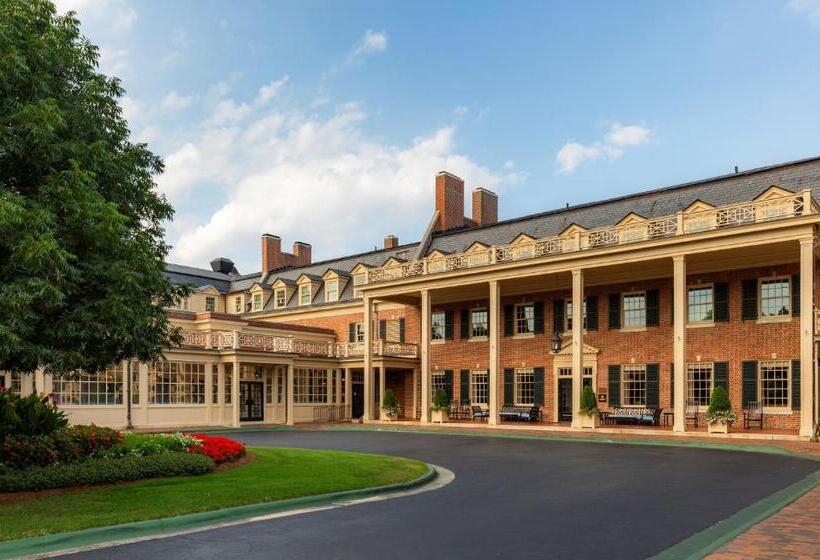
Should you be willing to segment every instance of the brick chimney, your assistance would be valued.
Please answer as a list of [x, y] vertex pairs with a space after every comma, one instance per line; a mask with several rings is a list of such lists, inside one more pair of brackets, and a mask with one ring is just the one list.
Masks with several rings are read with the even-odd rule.
[[293, 253], [284, 253], [281, 249], [281, 241], [280, 237], [267, 233], [262, 235], [261, 241], [262, 245], [262, 270], [263, 274], [279, 268], [309, 265], [312, 261], [312, 248], [310, 244], [296, 241], [293, 245]]
[[498, 196], [493, 192], [481, 187], [477, 187], [472, 194], [472, 219], [475, 224], [479, 226], [497, 223], [498, 219]]
[[396, 248], [399, 244], [399, 238], [396, 236], [391, 234], [384, 237], [384, 249], [391, 249]]
[[464, 226], [465, 222], [464, 213], [464, 181], [460, 178], [445, 171], [440, 171], [436, 176], [435, 184], [436, 190], [436, 208], [439, 214], [436, 231], [441, 231]]

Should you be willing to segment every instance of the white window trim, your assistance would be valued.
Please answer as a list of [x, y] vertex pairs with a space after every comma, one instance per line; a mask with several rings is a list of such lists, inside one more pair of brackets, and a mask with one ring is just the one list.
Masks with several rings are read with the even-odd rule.
[[[647, 372], [647, 364], [625, 364], [621, 366], [620, 391], [620, 399], [621, 403], [620, 407], [627, 408], [647, 408], [646, 399], [646, 386], [647, 382], [646, 378]], [[627, 368], [643, 368], [644, 378], [644, 400], [643, 404], [624, 404], [625, 400], [625, 388], [626, 388], [624, 380]]]
[[353, 293], [354, 298], [360, 298], [362, 294], [361, 293], [361, 286], [364, 286], [366, 283], [366, 274], [364, 272], [353, 275], [353, 284], [354, 288]]
[[364, 323], [360, 322], [355, 324], [355, 342], [359, 343], [363, 343], [365, 338]]
[[[338, 279], [333, 279], [335, 280], [330, 280], [326, 281], [325, 286], [325, 303], [336, 302], [339, 300], [339, 289], [340, 283]], [[331, 299], [330, 295], [328, 291], [328, 287], [335, 284], [336, 289], [335, 292], [335, 298]]]
[[[277, 288], [274, 293], [274, 308], [279, 309], [283, 308], [287, 306], [287, 290], [284, 288]], [[279, 295], [283, 296], [282, 298], [283, 304], [279, 306]]]
[[[430, 340], [431, 344], [443, 344], [446, 340], [446, 311], [433, 311], [430, 315]], [[434, 327], [433, 317], [438, 314], [440, 314], [444, 317], [444, 321], [443, 325], [444, 331], [442, 334], [442, 338], [434, 338], [434, 332], [433, 325]]]
[[[685, 391], [687, 404], [689, 400], [689, 370], [690, 366], [703, 367], [708, 366], [711, 370], [710, 379], [709, 402], [711, 399], [711, 395], [715, 386], [715, 379], [714, 362], [687, 362], [686, 365]], [[698, 412], [704, 413], [708, 410], [709, 404], [705, 405], [698, 405], [697, 408]]]
[[489, 332], [490, 325], [489, 316], [489, 309], [485, 306], [480, 306], [469, 309], [469, 325], [468, 329], [469, 335], [468, 339], [472, 342], [488, 341], [488, 335], [478, 336], [473, 336], [473, 312], [483, 311], [487, 313], [487, 331]]
[[[262, 310], [264, 304], [263, 299], [263, 294], [260, 292], [256, 292], [252, 294], [252, 311], [258, 311]], [[258, 301], [257, 299], [258, 296]]]
[[[714, 283], [701, 283], [699, 284], [687, 285], [686, 292], [686, 324], [690, 327], [701, 327], [714, 326], [715, 322], [714, 318], [715, 314], [715, 298]], [[689, 318], [689, 298], [688, 298], [690, 290], [704, 289], [705, 288], [710, 288], [712, 293], [712, 320], [696, 321], [690, 321]]]
[[[216, 297], [214, 296], [205, 296], [205, 311], [207, 312], [211, 312], [215, 313], [217, 305], [216, 304]], [[209, 310], [208, 309], [209, 300], [211, 300], [213, 309]]]
[[[309, 284], [300, 284], [298, 291], [299, 305], [302, 306], [310, 305], [313, 299], [311, 285]], [[307, 303], [303, 302], [303, 291], [307, 291], [308, 299]]]
[[243, 304], [242, 297], [237, 295], [234, 299], [234, 312], [237, 314], [241, 314], [243, 310]]
[[763, 413], [775, 415], [789, 415], [793, 414], [792, 405], [792, 364], [791, 360], [786, 360], [777, 359], [773, 360], [763, 360], [758, 362], [757, 381], [757, 390], [758, 398], [762, 406], [763, 401], [762, 372], [764, 364], [785, 363], [787, 368], [787, 376], [786, 383], [788, 399], [786, 405], [781, 407], [763, 406]]
[[[792, 292], [793, 288], [790, 275], [778, 275], [776, 276], [762, 277], [758, 278], [757, 287], [757, 314], [758, 318], [757, 323], [772, 323], [787, 322], [791, 321], [793, 317], [792, 300]], [[764, 317], [762, 314], [762, 302], [763, 304], [762, 290], [763, 282], [777, 281], [775, 280], [783, 280], [787, 281], [789, 288], [788, 302], [789, 308], [789, 313], [785, 315], [777, 315]]]
[[[525, 302], [514, 304], [513, 315], [514, 313], [514, 329], [513, 338], [533, 338], [535, 335], [535, 326], [534, 301]], [[522, 307], [526, 307], [531, 305], [533, 308], [533, 330], [529, 332], [522, 333], [518, 332], [518, 309]]]
[[[534, 368], [515, 368], [513, 375], [513, 396], [514, 406], [523, 407], [530, 407], [534, 406], [535, 392], [535, 385]], [[518, 390], [519, 382], [518, 378], [519, 374], [527, 374], [533, 376], [533, 401], [525, 403], [518, 400], [519, 392]]]
[[[647, 330], [646, 319], [646, 313], [647, 309], [646, 302], [646, 290], [638, 290], [636, 291], [624, 292], [620, 294], [621, 332], [639, 332]], [[641, 326], [631, 326], [627, 327], [625, 324], [625, 298], [629, 296], [643, 296], [644, 300], [644, 324]]]
[[[569, 325], [571, 318], [568, 307], [573, 303], [571, 298], [564, 299], [564, 311], [563, 334], [567, 335], [571, 335], [571, 329]], [[581, 299], [583, 300], [582, 309], [583, 309], [582, 314], [583, 332], [587, 333], [587, 298], [585, 297]]]
[[[471, 406], [480, 406], [485, 408], [489, 406], [489, 370], [472, 370], [469, 374], [469, 400]], [[484, 375], [486, 380], [484, 383], [486, 386], [487, 398], [487, 402], [479, 402], [472, 400], [475, 394], [474, 389], [474, 385], [477, 385], [474, 378], [479, 375]]]

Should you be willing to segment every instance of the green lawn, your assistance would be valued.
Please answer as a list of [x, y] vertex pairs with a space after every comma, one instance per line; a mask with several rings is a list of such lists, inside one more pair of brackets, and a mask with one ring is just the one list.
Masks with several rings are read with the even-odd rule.
[[16, 503], [0, 503], [0, 541], [179, 515], [216, 509], [318, 494], [406, 482], [421, 476], [427, 469], [421, 462], [401, 458], [355, 453], [277, 448], [248, 448], [256, 457], [250, 464], [198, 477], [181, 477], [153, 480], [72, 493], [43, 496]]

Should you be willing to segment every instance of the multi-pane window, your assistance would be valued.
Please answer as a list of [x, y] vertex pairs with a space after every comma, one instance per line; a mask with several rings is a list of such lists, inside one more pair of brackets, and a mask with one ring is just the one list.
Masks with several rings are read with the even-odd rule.
[[446, 333], [446, 314], [442, 311], [436, 311], [431, 314], [431, 326], [432, 340], [444, 340]]
[[299, 297], [300, 305], [309, 305], [311, 302], [311, 286], [308, 284], [304, 284], [299, 286]]
[[474, 405], [485, 405], [489, 403], [488, 394], [488, 389], [489, 385], [488, 380], [488, 373], [486, 370], [470, 371], [470, 382], [469, 386], [470, 392], [470, 403]]
[[286, 289], [278, 289], [275, 294], [275, 308], [281, 308], [285, 307], [286, 303]]
[[514, 377], [514, 393], [515, 405], [520, 406], [533, 406], [535, 394], [534, 371], [530, 368], [521, 368], [515, 370]]
[[[573, 309], [572, 300], [567, 300], [565, 306], [565, 331], [572, 331]], [[587, 328], [587, 304], [586, 299], [584, 299], [582, 308], [583, 324], [583, 329]]]
[[434, 371], [432, 374], [432, 392], [434, 393], [438, 390], [446, 391], [447, 386], [446, 382], [445, 373], [442, 371]]
[[703, 286], [701, 287], [695, 287], [688, 290], [687, 310], [689, 323], [710, 322], [714, 320], [714, 295], [712, 286]]
[[232, 372], [233, 368], [233, 364], [227, 364], [223, 367], [225, 368], [224, 377], [224, 404], [232, 404], [232, 383], [233, 377]]
[[361, 297], [361, 291], [360, 286], [364, 285], [365, 281], [365, 273], [360, 273], [353, 276], [354, 294], [354, 298], [357, 298]]
[[65, 378], [53, 378], [53, 391], [59, 403], [64, 406], [79, 405], [97, 406], [102, 405], [119, 405], [123, 403], [123, 373], [121, 365], [96, 373], [77, 373]]
[[243, 297], [239, 296], [234, 299], [234, 307], [235, 313], [241, 313], [242, 311], [242, 298]]
[[355, 326], [355, 332], [356, 342], [363, 343], [365, 338], [364, 323], [357, 323]]
[[265, 388], [265, 400], [266, 404], [273, 404], [273, 395], [274, 375], [273, 370], [266, 371]]
[[759, 363], [760, 388], [761, 404], [765, 407], [789, 407], [789, 381], [790, 365], [788, 361], [764, 361]]
[[212, 404], [218, 404], [219, 387], [218, 380], [219, 377], [218, 372], [218, 367], [215, 363], [212, 366]]
[[638, 293], [629, 293], [623, 295], [623, 328], [642, 328], [646, 326], [646, 297], [644, 292]]
[[205, 301], [205, 311], [208, 312], [214, 312], [215, 310], [215, 297], [211, 296], [206, 296]]
[[[131, 366], [131, 400], [132, 404], [140, 404], [140, 392], [139, 388], [140, 384], [139, 379], [139, 366], [137, 362], [133, 362]], [[124, 382], [127, 382], [127, 376], [124, 372]]]
[[149, 404], [205, 404], [205, 363], [161, 361], [150, 366], [148, 379], [149, 389]]
[[535, 328], [534, 319], [535, 321], [534, 304], [520, 304], [515, 306], [516, 330], [516, 334], [525, 334], [534, 333]]
[[769, 317], [789, 315], [791, 303], [790, 292], [790, 281], [786, 278], [763, 280], [760, 283], [760, 315], [763, 317]]
[[472, 338], [483, 337], [488, 337], [488, 313], [487, 309], [475, 309], [470, 311], [470, 335]]
[[339, 284], [338, 280], [330, 280], [325, 283], [325, 297], [326, 302], [335, 302], [338, 300], [339, 292]]
[[282, 404], [284, 401], [285, 381], [285, 377], [283, 373], [279, 371], [276, 376], [277, 381], [276, 386], [276, 394], [277, 392], [276, 401], [277, 404]]
[[328, 375], [326, 369], [310, 368], [296, 368], [294, 378], [294, 402], [302, 404], [328, 403]]
[[252, 297], [252, 301], [253, 309], [254, 311], [258, 311], [262, 309], [262, 294], [260, 293], [254, 293]]
[[636, 365], [630, 364], [622, 367], [622, 380], [621, 384], [622, 390], [622, 401], [625, 406], [646, 406], [646, 365]]
[[713, 387], [713, 363], [691, 363], [687, 365], [687, 402], [699, 406], [709, 406], [711, 395]]

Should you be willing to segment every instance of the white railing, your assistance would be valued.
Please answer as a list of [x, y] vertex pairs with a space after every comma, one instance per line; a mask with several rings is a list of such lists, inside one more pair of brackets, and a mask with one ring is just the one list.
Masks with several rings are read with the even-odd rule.
[[323, 356], [334, 356], [335, 352], [335, 343], [331, 342], [304, 340], [294, 340], [293, 345], [293, 353], [302, 355]]
[[251, 349], [272, 352], [280, 352], [289, 353], [293, 352], [293, 345], [294, 341], [291, 337], [263, 334], [239, 333], [239, 346], [243, 349]]
[[399, 279], [525, 260], [549, 256], [665, 238], [688, 234], [784, 219], [818, 212], [818, 206], [811, 197], [809, 189], [797, 194], [782, 196], [687, 213], [680, 212], [674, 215], [639, 221], [567, 235], [496, 246], [453, 255], [430, 257], [416, 261], [368, 270], [367, 280], [370, 284], [386, 282]]

